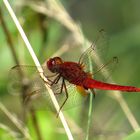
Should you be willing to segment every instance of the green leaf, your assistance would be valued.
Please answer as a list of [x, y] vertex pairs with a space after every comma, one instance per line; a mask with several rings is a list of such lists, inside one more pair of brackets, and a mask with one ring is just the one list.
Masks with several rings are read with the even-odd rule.
[[13, 132], [10, 130], [11, 131], [7, 131], [4, 129], [0, 128], [0, 140], [16, 140], [16, 136], [15, 139], [13, 134], [12, 136]]
[[135, 132], [131, 134], [122, 140], [140, 140], [140, 131], [136, 131], [138, 132]]

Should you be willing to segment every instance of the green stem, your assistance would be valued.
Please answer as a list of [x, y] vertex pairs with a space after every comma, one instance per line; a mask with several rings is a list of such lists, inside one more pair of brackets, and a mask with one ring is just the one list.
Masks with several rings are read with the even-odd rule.
[[[90, 96], [89, 103], [88, 116], [87, 128], [86, 135], [86, 140], [90, 139], [89, 138], [89, 133], [91, 121], [92, 116], [93, 104], [93, 94], [90, 90]], [[90, 69], [89, 67], [90, 71], [94, 72], [93, 71], [92, 63], [90, 62], [92, 62], [90, 58], [91, 57], [88, 57], [89, 61], [89, 63]]]
[[90, 95], [89, 104], [88, 117], [87, 127], [86, 136], [86, 140], [90, 139], [89, 138], [89, 133], [91, 121], [92, 116], [91, 118], [92, 114], [92, 109], [93, 103], [92, 105], [93, 101], [93, 94], [91, 93]]

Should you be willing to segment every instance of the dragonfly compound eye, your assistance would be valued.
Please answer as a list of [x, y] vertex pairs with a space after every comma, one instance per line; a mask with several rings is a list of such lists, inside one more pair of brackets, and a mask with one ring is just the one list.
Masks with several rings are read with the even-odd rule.
[[58, 68], [59, 65], [63, 63], [62, 59], [58, 57], [53, 57], [55, 58], [52, 58], [47, 61], [47, 65], [48, 69], [52, 72], [57, 72]]
[[54, 57], [53, 60], [54, 60], [54, 64], [57, 65], [64, 63], [63, 62], [61, 58], [59, 57]]

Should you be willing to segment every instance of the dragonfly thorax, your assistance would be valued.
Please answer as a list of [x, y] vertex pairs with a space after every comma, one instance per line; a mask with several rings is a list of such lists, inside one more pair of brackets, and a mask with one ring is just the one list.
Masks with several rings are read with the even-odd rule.
[[61, 65], [63, 62], [61, 58], [59, 57], [53, 57], [55, 58], [50, 58], [47, 62], [47, 66], [50, 71], [54, 73], [58, 72], [59, 70], [60, 63]]

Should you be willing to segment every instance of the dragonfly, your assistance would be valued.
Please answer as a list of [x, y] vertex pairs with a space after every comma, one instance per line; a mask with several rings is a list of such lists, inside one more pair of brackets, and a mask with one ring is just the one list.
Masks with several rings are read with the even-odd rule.
[[[117, 61], [117, 57], [115, 57], [106, 63], [97, 68], [96, 69], [93, 73], [91, 72], [89, 72], [89, 66], [86, 65], [90, 65], [92, 64], [87, 64], [87, 59], [92, 53], [96, 53], [96, 47], [98, 47], [98, 45], [94, 45], [97, 43], [94, 43], [81, 55], [78, 62], [69, 61], [65, 61], [60, 57], [53, 57], [46, 61], [46, 65], [45, 67], [53, 74], [49, 76], [47, 75], [49, 74], [44, 74], [47, 79], [48, 79], [49, 83], [47, 82], [52, 88], [56, 86], [58, 86], [59, 87], [57, 91], [58, 92], [54, 91], [54, 92], [56, 96], [62, 95], [64, 92], [65, 96], [64, 100], [62, 103], [60, 107], [60, 111], [61, 110], [67, 101], [69, 97], [69, 93], [70, 89], [69, 90], [70, 85], [74, 85], [78, 91], [78, 92], [82, 94], [84, 96], [89, 94], [88, 90], [91, 90], [92, 94], [94, 94], [94, 98], [95, 96], [95, 89], [104, 90], [112, 90], [126, 92], [140, 92], [140, 88], [133, 86], [128, 86], [110, 83], [109, 83], [93, 78], [93, 76], [97, 74], [101, 71], [107, 66], [111, 63], [115, 61], [116, 62]], [[35, 91], [36, 92], [31, 92], [30, 96], [37, 92]], [[69, 87], [68, 87], [67, 85], [69, 85]], [[13, 67], [16, 68], [18, 67]]]
[[50, 71], [57, 74], [57, 76], [54, 81], [52, 81], [51, 85], [56, 84], [57, 84], [61, 77], [62, 79], [61, 89], [59, 94], [61, 94], [64, 87], [64, 89], [66, 94], [66, 98], [60, 109], [61, 109], [67, 100], [68, 99], [68, 95], [67, 88], [65, 82], [66, 79], [69, 83], [76, 85], [81, 91], [85, 93], [85, 90], [92, 89], [94, 95], [95, 97], [95, 93], [94, 89], [107, 90], [116, 90], [126, 92], [140, 92], [140, 88], [139, 88], [132, 86], [126, 86], [115, 84], [107, 83], [93, 79], [90, 73], [84, 71], [84, 65], [81, 63], [72, 62], [68, 61], [64, 61], [59, 57], [53, 57], [55, 58], [50, 58], [47, 62], [47, 66]]

